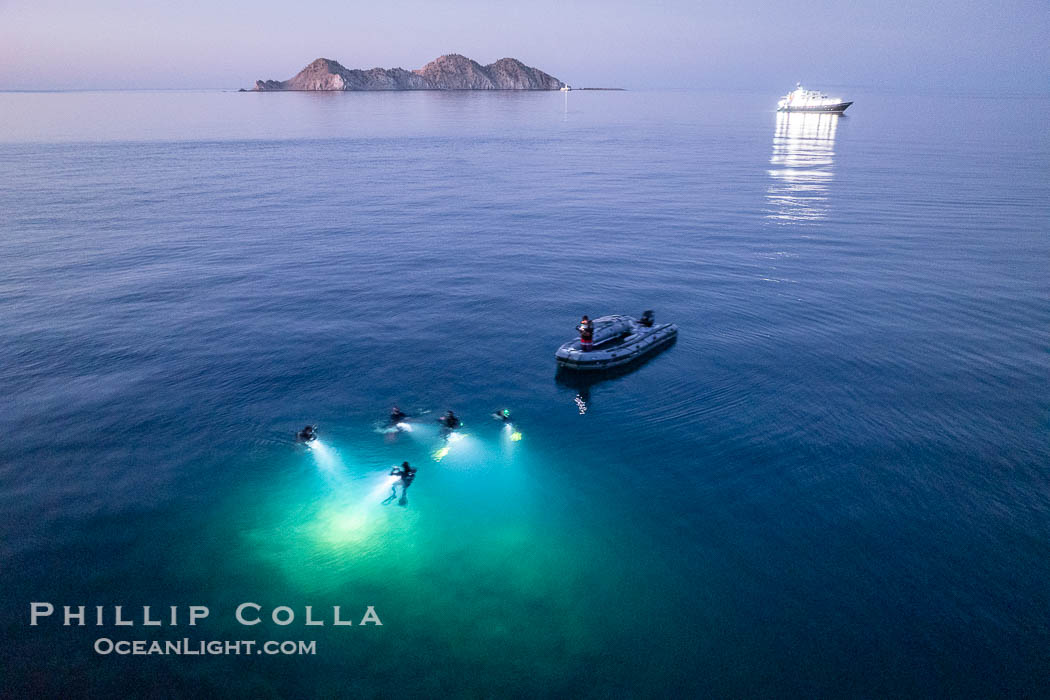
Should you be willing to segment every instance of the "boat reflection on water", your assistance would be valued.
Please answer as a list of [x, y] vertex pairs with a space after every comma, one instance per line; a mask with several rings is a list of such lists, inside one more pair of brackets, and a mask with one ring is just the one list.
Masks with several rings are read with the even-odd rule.
[[774, 180], [766, 192], [770, 208], [767, 217], [779, 223], [801, 223], [814, 222], [824, 219], [828, 213], [828, 188], [834, 177], [834, 144], [837, 126], [842, 115], [831, 113], [777, 112], [769, 176]]
[[677, 336], [669, 341], [661, 348], [627, 364], [605, 370], [579, 371], [559, 366], [554, 379], [558, 385], [575, 391], [574, 401], [581, 416], [586, 413], [591, 401], [591, 388], [597, 384], [618, 379], [633, 373], [656, 359], [667, 349], [674, 346], [677, 342]]

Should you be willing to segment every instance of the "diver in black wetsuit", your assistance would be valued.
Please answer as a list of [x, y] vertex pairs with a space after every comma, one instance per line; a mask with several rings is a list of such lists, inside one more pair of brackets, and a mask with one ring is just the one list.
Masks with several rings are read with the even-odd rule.
[[505, 423], [510, 423], [512, 420], [511, 415], [509, 409], [504, 409], [494, 413], [492, 418], [503, 421]]
[[458, 428], [462, 424], [459, 418], [450, 409], [442, 418], [438, 419], [444, 426], [445, 431], [450, 432]]
[[402, 495], [398, 505], [407, 505], [407, 490], [412, 483], [416, 475], [417, 469], [410, 466], [408, 462], [404, 461], [400, 466], [396, 466], [391, 469], [390, 475], [401, 477], [399, 481], [394, 483], [391, 488], [391, 495], [382, 503], [387, 504], [396, 499], [398, 482], [402, 487]]
[[408, 462], [404, 461], [400, 466], [396, 466], [391, 469], [390, 475], [401, 477], [401, 481], [404, 482], [406, 488], [410, 485], [415, 476], [417, 469], [410, 466]]
[[317, 428], [313, 425], [307, 425], [301, 430], [297, 432], [297, 439], [301, 442], [311, 442], [317, 439]]
[[392, 410], [390, 416], [390, 421], [391, 425], [395, 425], [398, 423], [403, 421], [407, 416], [399, 407], [395, 405]]

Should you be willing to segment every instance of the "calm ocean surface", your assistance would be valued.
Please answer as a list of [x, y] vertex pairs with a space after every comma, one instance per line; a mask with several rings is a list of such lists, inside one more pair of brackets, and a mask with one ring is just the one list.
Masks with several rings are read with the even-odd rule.
[[[935, 98], [856, 92], [847, 117], [774, 114], [775, 95], [686, 92], [247, 94], [220, 92], [0, 93], [0, 695], [114, 693], [396, 697], [401, 695], [636, 696], [990, 695], [1050, 692], [1050, 105], [1050, 99]], [[556, 375], [553, 354], [581, 316], [647, 310], [681, 327], [678, 343], [631, 373], [587, 383]], [[209, 605], [212, 617], [196, 628], [28, 627], [29, 601], [76, 605]], [[182, 639], [317, 639], [316, 657], [98, 657], [95, 639]], [[296, 609], [294, 626], [238, 626], [232, 610], [243, 601]], [[407, 459], [420, 468], [405, 505], [387, 504], [389, 466]], [[441, 460], [435, 417], [450, 407], [465, 419], [465, 435]], [[394, 403], [418, 417], [412, 433], [385, 435], [376, 428]], [[332, 604], [357, 621], [374, 604], [384, 626], [331, 627]], [[323, 444], [312, 450], [294, 443], [295, 429], [318, 422]], [[514, 442], [489, 413], [509, 406], [523, 438]], [[329, 619], [325, 627], [301, 627], [305, 604]]]

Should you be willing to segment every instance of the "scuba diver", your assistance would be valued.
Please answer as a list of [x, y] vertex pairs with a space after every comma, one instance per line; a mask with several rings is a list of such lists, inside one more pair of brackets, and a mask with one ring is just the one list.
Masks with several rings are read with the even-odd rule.
[[392, 409], [390, 416], [390, 421], [391, 425], [395, 425], [403, 421], [408, 416], [399, 407], [395, 405]]
[[577, 328], [580, 335], [581, 350], [585, 351], [589, 351], [592, 347], [594, 327], [593, 329], [593, 323], [586, 314], [585, 314]]
[[402, 487], [402, 494], [398, 504], [403, 506], [407, 504], [407, 490], [414, 480], [417, 469], [410, 466], [408, 462], [404, 461], [400, 466], [393, 467], [390, 472], [390, 476], [400, 476], [400, 480], [391, 486], [391, 495], [383, 501], [384, 505], [388, 504], [396, 498], [397, 494], [397, 486], [399, 482]]
[[449, 410], [443, 417], [438, 419], [443, 425], [445, 431], [450, 433], [462, 425], [462, 423], [459, 418], [455, 415], [453, 411]]
[[503, 409], [492, 414], [493, 418], [502, 422], [504, 435], [509, 438], [513, 443], [522, 440], [522, 434], [513, 420], [509, 409]]
[[297, 432], [297, 440], [301, 442], [308, 443], [314, 441], [318, 438], [317, 429], [316, 425], [306, 425], [303, 429]]
[[390, 475], [395, 476], [400, 476], [405, 488], [411, 485], [412, 481], [414, 480], [417, 469], [410, 466], [409, 462], [405, 461], [400, 466], [396, 466], [391, 469]]
[[639, 324], [647, 328], [651, 328], [654, 323], [654, 314], [652, 310], [646, 310], [643, 314], [639, 320]]

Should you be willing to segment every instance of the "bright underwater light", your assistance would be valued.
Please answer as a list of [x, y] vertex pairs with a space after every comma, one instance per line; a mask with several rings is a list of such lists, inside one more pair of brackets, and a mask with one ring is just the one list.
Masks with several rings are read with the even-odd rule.
[[331, 515], [329, 519], [329, 524], [333, 535], [337, 538], [340, 536], [348, 536], [360, 530], [366, 524], [367, 520], [364, 514], [360, 512], [342, 512]]
[[397, 475], [386, 475], [369, 494], [369, 500], [371, 501], [388, 492], [396, 483], [401, 477]]
[[324, 469], [330, 471], [335, 469], [338, 463], [337, 455], [334, 450], [319, 439], [307, 443], [308, 447], [314, 454], [319, 466]]
[[445, 445], [434, 452], [432, 456], [434, 460], [440, 462], [444, 457], [448, 455], [452, 445], [460, 442], [466, 438], [468, 434], [453, 432], [447, 436]]
[[382, 534], [385, 530], [383, 526], [383, 519], [378, 516], [384, 498], [392, 495], [392, 491], [401, 477], [397, 475], [384, 474], [376, 479], [369, 478], [362, 486], [361, 490], [346, 488], [337, 493], [333, 499], [326, 503], [318, 514], [315, 523], [318, 540], [328, 546], [344, 547], [350, 545], [359, 545]]

